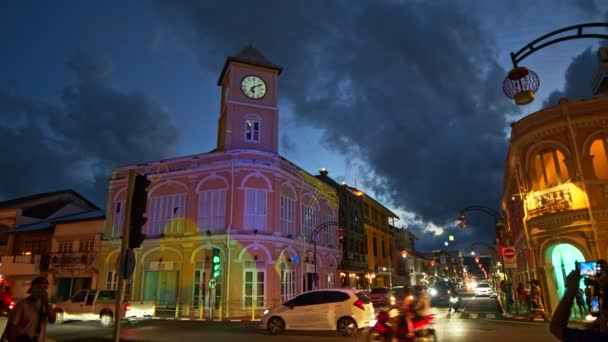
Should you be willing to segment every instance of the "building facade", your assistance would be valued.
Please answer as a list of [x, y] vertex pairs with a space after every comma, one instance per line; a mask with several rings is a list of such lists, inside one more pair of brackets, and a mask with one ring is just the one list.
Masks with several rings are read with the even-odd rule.
[[[180, 316], [230, 317], [260, 314], [264, 309], [314, 287], [337, 287], [340, 259], [337, 224], [324, 224], [338, 221], [338, 202], [335, 189], [280, 156], [278, 152], [279, 123], [278, 84], [281, 68], [269, 62], [255, 48], [247, 47], [238, 55], [227, 59], [218, 83], [221, 88], [221, 110], [219, 115], [217, 148], [207, 153], [118, 168], [112, 177], [108, 199], [108, 219], [104, 234], [101, 270], [111, 280], [119, 250], [125, 214], [124, 209], [128, 170], [144, 174], [153, 182], [148, 191], [148, 220], [145, 226], [146, 241], [135, 252], [137, 265], [128, 286], [130, 298], [156, 301], [158, 310], [175, 310]], [[316, 256], [314, 252], [313, 233], [320, 226], [326, 227], [316, 233]]]
[[0, 277], [3, 286], [10, 286], [15, 299], [26, 297], [31, 280], [38, 276], [46, 276], [49, 281], [49, 293], [53, 300], [63, 300], [78, 290], [91, 288], [97, 281], [99, 260], [97, 259], [104, 222], [104, 213], [92, 203], [71, 189], [57, 192], [39, 194], [11, 200], [0, 203], [0, 221], [2, 241], [0, 272]]
[[368, 267], [368, 255], [363, 214], [363, 202], [360, 192], [356, 193], [348, 186], [345, 183], [339, 184], [329, 177], [327, 169], [322, 169], [317, 177], [318, 178], [336, 190], [338, 199], [338, 222], [340, 227], [343, 231], [343, 235], [340, 240], [341, 254], [342, 256], [340, 264], [340, 287], [349, 288], [365, 289], [369, 287], [367, 277], [374, 271]]
[[607, 259], [608, 231], [608, 96], [578, 101], [560, 100], [558, 105], [534, 113], [512, 124], [511, 141], [505, 171], [501, 209], [504, 214], [511, 245], [516, 248], [517, 268], [511, 270], [515, 285], [520, 282], [527, 286], [532, 279], [540, 280], [544, 293], [545, 304], [550, 311], [555, 309], [564, 291], [566, 275], [575, 268], [575, 262], [603, 259]]
[[351, 188], [351, 191], [362, 198], [363, 216], [367, 249], [368, 253], [368, 268], [373, 272], [367, 275], [367, 278], [371, 288], [378, 287], [385, 287], [394, 286], [393, 279], [396, 274], [397, 261], [394, 230], [389, 223], [389, 219], [394, 227], [394, 220], [399, 218], [398, 216], [378, 202], [374, 198], [363, 192], [355, 188]]

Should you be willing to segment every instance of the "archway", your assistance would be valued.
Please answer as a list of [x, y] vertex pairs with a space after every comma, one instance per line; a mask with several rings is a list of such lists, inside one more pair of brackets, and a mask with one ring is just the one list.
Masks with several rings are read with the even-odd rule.
[[569, 273], [575, 269], [575, 262], [584, 262], [585, 258], [582, 252], [576, 247], [567, 243], [559, 243], [552, 247], [550, 262], [554, 268], [554, 275], [558, 298], [562, 299], [565, 289], [566, 278]]

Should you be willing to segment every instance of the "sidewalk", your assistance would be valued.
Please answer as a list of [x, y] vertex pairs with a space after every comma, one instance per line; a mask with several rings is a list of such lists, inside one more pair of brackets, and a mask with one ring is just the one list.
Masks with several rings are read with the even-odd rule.
[[[543, 323], [549, 324], [551, 319], [551, 313], [547, 313], [548, 321], [544, 321], [543, 318], [539, 317], [534, 318], [534, 320], [530, 320], [530, 314], [527, 308], [521, 308], [516, 305], [516, 310], [512, 310], [509, 313], [505, 308], [503, 304], [502, 296], [498, 295], [497, 299], [503, 318], [513, 320], [525, 321]], [[588, 321], [584, 318], [572, 318], [572, 316], [569, 320], [570, 323], [578, 323], [582, 324], [591, 323]]]

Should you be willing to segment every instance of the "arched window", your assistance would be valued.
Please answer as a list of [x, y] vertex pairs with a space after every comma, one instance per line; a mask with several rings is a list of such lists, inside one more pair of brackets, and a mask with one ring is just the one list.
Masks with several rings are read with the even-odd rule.
[[591, 146], [589, 153], [592, 157], [594, 171], [597, 178], [602, 179], [608, 179], [608, 138], [604, 137], [604, 138], [594, 140]]
[[537, 185], [539, 189], [544, 189], [556, 186], [566, 181], [569, 177], [563, 153], [556, 149], [546, 149], [541, 151], [533, 156], [533, 162], [535, 174], [535, 179], [533, 183]]

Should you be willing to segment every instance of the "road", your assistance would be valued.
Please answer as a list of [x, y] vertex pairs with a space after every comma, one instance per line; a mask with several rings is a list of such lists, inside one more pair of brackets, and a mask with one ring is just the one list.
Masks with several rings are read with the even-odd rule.
[[[217, 340], [222, 342], [287, 341], [318, 342], [329, 341], [353, 341], [360, 342], [365, 341], [366, 331], [362, 330], [357, 336], [348, 338], [342, 337], [335, 332], [287, 332], [276, 336], [270, 335], [264, 330], [259, 328], [259, 322], [212, 322], [161, 320], [150, 320], [131, 325], [124, 325], [121, 330], [121, 337], [125, 339], [152, 341], [199, 342], [203, 340]], [[438, 317], [435, 327], [438, 333], [438, 341], [490, 341], [494, 342], [505, 341], [529, 342], [556, 341], [549, 333], [547, 324], [527, 322], [502, 320], [496, 313], [496, 299], [464, 297], [463, 302], [463, 312], [448, 315], [447, 308], [440, 307], [432, 309]], [[53, 325], [48, 327], [48, 338], [55, 340], [66, 337], [79, 338], [94, 336], [103, 336], [112, 337], [112, 328], [100, 328], [97, 323], [69, 322], [62, 325]]]

